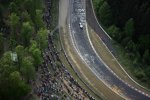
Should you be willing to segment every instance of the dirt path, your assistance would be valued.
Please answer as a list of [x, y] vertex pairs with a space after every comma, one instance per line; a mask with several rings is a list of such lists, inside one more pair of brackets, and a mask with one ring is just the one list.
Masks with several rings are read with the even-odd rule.
[[59, 27], [61, 27], [65, 26], [66, 22], [67, 14], [68, 14], [68, 10], [69, 0], [60, 0], [59, 3]]

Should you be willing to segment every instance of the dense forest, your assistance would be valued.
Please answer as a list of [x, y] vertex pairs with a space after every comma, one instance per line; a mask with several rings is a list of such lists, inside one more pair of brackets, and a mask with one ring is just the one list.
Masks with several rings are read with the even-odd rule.
[[45, 25], [43, 20], [44, 2], [41, 0], [0, 0], [0, 100], [18, 100], [25, 97], [25, 96], [31, 92], [31, 84], [30, 86], [31, 80], [35, 79], [35, 74], [38, 67], [42, 62], [42, 54], [41, 56], [42, 51], [47, 45], [47, 36], [48, 32]]
[[101, 22], [106, 29], [110, 36], [126, 50], [126, 54], [128, 54], [132, 61], [134, 66], [130, 66], [133, 67], [134, 67], [135, 71], [136, 69], [140, 69], [141, 70], [137, 71], [135, 76], [140, 80], [143, 82], [148, 82], [149, 84], [150, 76], [150, 1], [148, 0], [93, 0], [93, 2], [97, 17], [98, 17], [99, 22]]

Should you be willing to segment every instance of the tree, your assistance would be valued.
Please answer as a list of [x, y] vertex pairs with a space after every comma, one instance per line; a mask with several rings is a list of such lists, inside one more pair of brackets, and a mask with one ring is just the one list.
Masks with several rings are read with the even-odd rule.
[[[0, 17], [2, 17], [2, 16], [3, 12], [2, 14], [3, 8], [2, 4], [0, 4]], [[0, 21], [1, 21], [1, 20], [0, 19]]]
[[140, 41], [140, 50], [141, 48], [140, 52], [143, 52], [141, 53], [145, 52], [145, 50], [150, 48], [150, 35], [146, 34], [148, 35], [142, 35], [140, 36], [138, 41]]
[[32, 20], [36, 19], [35, 18], [35, 13], [36, 15], [35, 11], [36, 9], [34, 5], [34, 0], [25, 0], [24, 3], [24, 5], [28, 12], [31, 17]]
[[99, 9], [98, 12], [99, 20], [106, 26], [107, 26], [111, 25], [112, 21], [111, 22], [112, 16], [111, 10], [109, 4], [105, 1]]
[[20, 26], [19, 17], [19, 15], [18, 17], [16, 13], [11, 13], [9, 17], [9, 21], [8, 19], [9, 22], [8, 23], [10, 27], [11, 31], [11, 37], [9, 41], [10, 41], [11, 47], [12, 49], [14, 45], [15, 47], [16, 45], [16, 44], [19, 39], [18, 31], [20, 30], [18, 30]]
[[2, 54], [4, 50], [4, 39], [2, 33], [0, 33], [0, 54]]
[[33, 24], [33, 23], [29, 14], [27, 11], [23, 11], [21, 14], [21, 20], [24, 22], [29, 22], [32, 26]]
[[37, 49], [33, 50], [32, 54], [34, 59], [34, 64], [37, 66], [41, 64], [42, 64], [42, 58], [40, 49], [36, 48]]
[[122, 37], [120, 29], [114, 25], [111, 26], [107, 29], [109, 30], [107, 30], [111, 37], [118, 41], [119, 42], [120, 42]]
[[1, 63], [1, 64], [5, 65], [5, 64], [9, 66], [13, 65], [13, 62], [11, 58], [11, 51], [8, 51], [4, 53], [0, 61]]
[[132, 18], [130, 18], [126, 23], [124, 29], [126, 36], [132, 38], [132, 37], [134, 33], [134, 22]]
[[131, 52], [136, 52], [136, 50], [137, 48], [135, 43], [131, 40], [130, 40], [126, 42], [127, 44], [126, 45], [126, 49]]
[[21, 6], [23, 2], [22, 0], [14, 0], [15, 4], [19, 6], [20, 5]]
[[13, 2], [12, 1], [9, 5], [9, 8], [10, 12], [18, 13], [18, 6]]
[[[21, 77], [19, 72], [18, 71], [14, 71], [10, 73], [6, 76], [1, 78], [0, 79], [0, 95], [1, 93], [0, 98], [2, 100], [17, 100], [21, 99], [21, 97], [26, 95], [26, 94], [30, 92], [30, 90], [31, 90], [29, 86], [24, 83], [25, 82], [21, 80]], [[14, 92], [15, 90], [15, 94]]]
[[25, 0], [24, 3], [25, 7], [23, 8], [26, 8], [31, 17], [31, 19], [32, 19], [34, 23], [36, 23], [35, 18], [36, 13], [36, 9], [38, 9], [43, 10], [42, 3], [43, 3], [42, 0]]
[[35, 21], [36, 28], [37, 30], [41, 28], [45, 28], [45, 27], [42, 17], [43, 19], [43, 14], [42, 10], [36, 10]]
[[22, 62], [23, 56], [24, 58], [25, 52], [24, 47], [20, 45], [18, 45], [15, 49], [15, 50], [17, 54], [19, 67], [19, 70]]
[[93, 4], [96, 11], [97, 13], [98, 10], [102, 5], [104, 1], [105, 0], [93, 0]]
[[35, 8], [38, 9], [42, 10], [44, 7], [43, 6], [43, 2], [40, 0], [33, 0]]
[[[22, 79], [21, 81], [21, 77], [19, 72], [17, 71], [15, 71], [10, 74], [10, 79], [11, 85], [10, 83], [11, 88], [10, 89], [12, 90], [10, 90], [12, 93], [11, 92], [12, 96], [11, 94], [12, 98], [18, 99], [17, 98], [21, 99], [19, 98], [23, 96], [24, 96], [31, 91], [30, 87], [26, 84], [25, 83]], [[14, 95], [14, 91], [15, 89], [15, 93]]]
[[147, 67], [145, 70], [146, 75], [150, 78], [150, 67]]
[[17, 28], [19, 25], [19, 15], [18, 17], [16, 13], [11, 13], [9, 17], [9, 22], [11, 30], [13, 34], [16, 32]]
[[23, 56], [24, 58], [24, 52], [25, 54], [24, 49], [24, 47], [20, 45], [18, 45], [15, 49], [16, 52], [20, 60], [22, 60]]
[[[0, 95], [1, 93], [0, 98], [2, 100], [16, 100], [21, 99], [19, 98], [25, 95], [29, 92], [30, 88], [21, 80], [21, 76], [20, 76], [19, 72], [15, 71], [16, 69], [15, 65], [12, 60], [10, 54], [10, 52], [5, 52], [3, 56], [0, 60]], [[14, 93], [15, 90], [15, 95]]]
[[31, 44], [29, 50], [29, 51], [31, 54], [33, 50], [34, 51], [37, 47], [37, 42], [35, 40], [31, 40], [30, 42]]
[[32, 60], [30, 57], [24, 57], [22, 63], [21, 67], [22, 65], [21, 70], [21, 71], [24, 77], [27, 81], [28, 82], [30, 82], [28, 81], [34, 79], [35, 75], [35, 69], [33, 65]]
[[150, 62], [150, 57], [149, 59], [150, 55], [150, 52], [148, 48], [147, 51], [146, 49], [143, 55], [143, 62], [145, 63], [149, 63], [150, 64], [149, 60]]
[[42, 57], [40, 49], [37, 47], [37, 42], [33, 40], [31, 42], [31, 47], [30, 45], [29, 52], [31, 53], [34, 60], [34, 64], [36, 67], [37, 69], [38, 67], [38, 65], [42, 64]]
[[46, 29], [41, 28], [38, 32], [37, 35], [37, 41], [39, 42], [40, 48], [41, 50], [45, 49], [48, 45], [48, 39], [47, 41], [48, 34], [48, 30]]
[[145, 75], [141, 69], [138, 68], [133, 71], [135, 72], [133, 72], [138, 79], [142, 79], [146, 76]]
[[22, 37], [21, 35], [23, 43], [25, 47], [29, 46], [30, 42], [30, 39], [34, 31], [33, 25], [32, 27], [31, 24], [28, 22], [24, 22], [21, 30]]

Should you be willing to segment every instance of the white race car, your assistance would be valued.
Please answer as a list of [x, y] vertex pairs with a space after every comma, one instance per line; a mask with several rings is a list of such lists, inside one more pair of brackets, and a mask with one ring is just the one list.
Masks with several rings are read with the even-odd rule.
[[83, 26], [81, 22], [80, 21], [79, 25], [82, 30], [83, 28]]

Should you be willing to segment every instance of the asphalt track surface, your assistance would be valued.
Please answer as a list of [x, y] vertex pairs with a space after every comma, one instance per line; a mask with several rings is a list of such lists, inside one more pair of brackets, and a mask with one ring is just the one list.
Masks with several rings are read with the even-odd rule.
[[[82, 60], [91, 70], [105, 85], [111, 89], [113, 89], [117, 87], [118, 90], [119, 88], [119, 92], [117, 92], [119, 95], [126, 99], [139, 100], [150, 100], [150, 97], [147, 96], [137, 90], [132, 88], [126, 83], [119, 78], [116, 74], [111, 71], [108, 67], [97, 54], [93, 48], [90, 42], [90, 40], [88, 36], [88, 34], [86, 30], [86, 14], [84, 8], [85, 10], [85, 1], [83, 0], [70, 0], [70, 13], [68, 14], [69, 16], [69, 25], [68, 27], [70, 31], [70, 37], [74, 46], [74, 48]], [[83, 29], [80, 28], [79, 23], [82, 22], [83, 24]]]
[[[86, 11], [87, 9], [86, 13], [87, 17], [86, 18], [87, 22], [98, 35], [106, 45], [111, 52], [116, 58], [117, 56], [116, 52], [112, 44], [113, 41], [110, 39], [111, 38], [107, 36], [109, 35], [106, 35], [104, 31], [103, 32], [102, 28], [100, 28], [97, 22], [93, 13], [93, 9], [92, 8], [91, 10], [92, 6], [90, 1], [92, 0], [86, 0]], [[99, 22], [100, 24], [102, 23], [100, 22]]]

